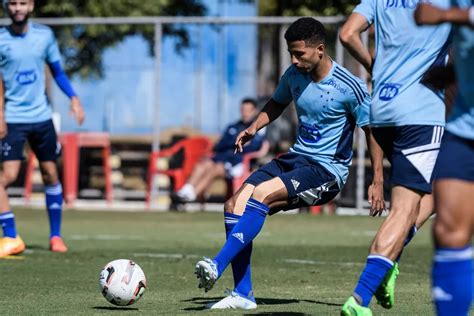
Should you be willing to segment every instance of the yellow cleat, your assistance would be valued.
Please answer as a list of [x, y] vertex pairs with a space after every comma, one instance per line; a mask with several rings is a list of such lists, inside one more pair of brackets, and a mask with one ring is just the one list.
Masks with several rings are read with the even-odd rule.
[[4, 257], [12, 255], [16, 255], [22, 253], [25, 249], [26, 248], [25, 244], [19, 235], [15, 238], [8, 237], [4, 237], [0, 239], [0, 257]]

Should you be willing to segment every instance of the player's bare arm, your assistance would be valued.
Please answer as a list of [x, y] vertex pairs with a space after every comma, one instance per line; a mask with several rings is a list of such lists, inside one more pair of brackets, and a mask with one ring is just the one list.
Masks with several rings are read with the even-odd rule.
[[243, 152], [243, 146], [253, 138], [259, 130], [263, 128], [279, 117], [283, 111], [286, 107], [286, 105], [279, 104], [272, 99], [270, 99], [266, 104], [250, 127], [241, 132], [238, 136], [235, 143], [235, 152]]
[[350, 54], [360, 62], [369, 73], [371, 73], [372, 65], [373, 61], [368, 48], [364, 44], [361, 38], [361, 33], [367, 30], [370, 25], [368, 23], [365, 17], [358, 13], [352, 13], [341, 29], [339, 38], [344, 47], [348, 50]]
[[77, 96], [73, 96], [71, 99], [71, 103], [70, 107], [71, 115], [73, 115], [79, 125], [83, 125], [82, 124], [85, 118], [85, 114], [83, 108], [79, 99]]
[[385, 201], [383, 191], [383, 185], [384, 181], [383, 176], [383, 151], [379, 144], [376, 141], [373, 135], [369, 126], [365, 126], [361, 128], [364, 130], [366, 136], [366, 140], [369, 152], [371, 162], [373, 178], [371, 183], [368, 189], [368, 199], [370, 206], [370, 216], [380, 216], [385, 209]]
[[422, 25], [425, 24], [430, 25], [434, 25], [443, 23], [447, 22], [455, 24], [468, 25], [474, 25], [474, 7], [466, 8], [453, 7], [448, 9], [442, 9], [434, 6], [428, 3], [420, 3], [417, 7], [415, 14], [415, 20], [418, 25]]
[[7, 132], [7, 126], [5, 121], [4, 112], [4, 87], [3, 78], [0, 78], [0, 124], [0, 139], [4, 138], [6, 136]]

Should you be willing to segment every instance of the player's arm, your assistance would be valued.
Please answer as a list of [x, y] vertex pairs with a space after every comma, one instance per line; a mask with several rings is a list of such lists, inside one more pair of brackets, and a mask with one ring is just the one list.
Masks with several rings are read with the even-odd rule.
[[374, 216], [378, 215], [380, 216], [385, 209], [385, 203], [383, 191], [384, 178], [383, 177], [383, 151], [382, 149], [375, 139], [373, 135], [370, 127], [367, 125], [362, 127], [363, 131], [365, 132], [366, 140], [370, 157], [372, 169], [373, 177], [371, 185], [369, 186], [368, 195], [369, 204], [371, 205], [370, 216]]
[[71, 100], [71, 113], [76, 119], [76, 120], [80, 126], [84, 120], [84, 111], [80, 101], [72, 86], [59, 61], [55, 61], [57, 62], [47, 63], [50, 69], [53, 77], [60, 88]]
[[239, 134], [236, 139], [235, 146], [235, 152], [243, 152], [243, 146], [248, 142], [256, 135], [259, 130], [263, 128], [269, 124], [281, 115], [287, 105], [285, 105], [278, 103], [272, 98], [266, 103], [264, 107], [258, 115], [254, 122], [246, 129]]
[[7, 126], [5, 121], [4, 112], [4, 106], [5, 102], [4, 93], [4, 84], [3, 79], [0, 75], [0, 139], [3, 139], [7, 134]]
[[439, 24], [447, 22], [455, 24], [465, 25], [469, 25], [474, 26], [474, 7], [466, 8], [453, 7], [448, 9], [444, 9], [438, 8], [428, 3], [423, 2], [418, 5], [415, 11], [415, 20], [418, 25], [426, 24], [431, 25]]
[[359, 61], [369, 73], [371, 73], [373, 61], [368, 48], [364, 44], [361, 37], [361, 33], [367, 30], [370, 25], [367, 20], [364, 16], [354, 11], [349, 17], [342, 27], [340, 31], [339, 39], [343, 45], [355, 59]]

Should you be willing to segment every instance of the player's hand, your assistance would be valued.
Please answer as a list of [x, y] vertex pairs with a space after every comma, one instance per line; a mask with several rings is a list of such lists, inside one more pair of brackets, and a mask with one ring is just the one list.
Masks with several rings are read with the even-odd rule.
[[1, 119], [0, 122], [0, 139], [1, 139], [5, 138], [8, 132], [8, 129], [6, 123], [4, 119]]
[[422, 2], [424, 3], [419, 3], [415, 11], [414, 15], [416, 23], [419, 25], [427, 24], [430, 25], [438, 24], [443, 22], [443, 10], [436, 7], [428, 3]]
[[256, 128], [255, 128], [251, 126], [243, 131], [239, 133], [239, 134], [234, 145], [235, 147], [234, 153], [238, 153], [243, 151], [243, 146], [248, 142], [255, 136], [257, 131]]
[[381, 216], [382, 214], [385, 209], [385, 203], [383, 191], [383, 182], [372, 182], [368, 189], [368, 201], [370, 205], [370, 211], [369, 215], [374, 217], [375, 216]]
[[83, 125], [82, 124], [85, 118], [85, 114], [82, 106], [78, 97], [74, 96], [76, 97], [72, 97], [71, 102], [71, 115], [73, 115], [79, 125]]

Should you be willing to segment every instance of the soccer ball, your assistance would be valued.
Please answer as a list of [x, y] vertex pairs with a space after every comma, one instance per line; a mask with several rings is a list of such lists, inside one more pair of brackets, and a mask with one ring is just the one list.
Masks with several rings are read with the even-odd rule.
[[124, 259], [118, 259], [107, 264], [100, 273], [99, 282], [99, 289], [106, 300], [115, 305], [121, 306], [132, 305], [141, 298], [145, 291], [146, 287], [146, 279], [143, 271], [138, 264], [130, 260]]

